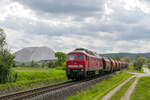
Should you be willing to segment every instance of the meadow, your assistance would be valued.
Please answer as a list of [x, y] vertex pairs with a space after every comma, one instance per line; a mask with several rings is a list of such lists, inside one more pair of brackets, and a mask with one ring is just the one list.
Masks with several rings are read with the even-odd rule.
[[[3, 84], [0, 84], [0, 95], [4, 95], [15, 92], [31, 89], [44, 86], [46, 85], [55, 84], [55, 83], [67, 81], [67, 80], [66, 72], [63, 67], [51, 68], [33, 67], [15, 67], [17, 68], [13, 68], [13, 72], [14, 71], [18, 73], [18, 77], [16, 82]], [[131, 74], [124, 72], [119, 73], [121, 74], [113, 75], [109, 80], [105, 80], [100, 83], [99, 83], [94, 86], [90, 87], [87, 91], [81, 92], [78, 94], [74, 96], [67, 98], [67, 100], [81, 100], [80, 98], [82, 98], [82, 100], [87, 100], [91, 100], [91, 98], [95, 98], [95, 100], [97, 100], [103, 96], [118, 85], [124, 81], [129, 77], [131, 76]], [[103, 87], [104, 88], [99, 88], [99, 87]], [[134, 71], [132, 70], [130, 69], [130, 71]]]
[[31, 67], [16, 67], [18, 68], [13, 68], [14, 71], [18, 73], [18, 77], [16, 82], [12, 83], [0, 84], [0, 95], [5, 95], [9, 93], [20, 91], [31, 89], [47, 85], [54, 84], [58, 82], [62, 82], [67, 80], [66, 73], [64, 69], [63, 71], [61, 67], [56, 69], [57, 68], [49, 68], [33, 67], [35, 68]]
[[144, 73], [143, 67], [141, 70], [135, 70], [133, 66], [133, 64], [130, 64], [128, 71], [129, 72], [140, 73]]
[[135, 89], [132, 94], [130, 98], [130, 100], [150, 100], [150, 77], [141, 77], [139, 81], [138, 82], [138, 83], [135, 88]]
[[114, 75], [112, 75], [112, 77], [110, 79], [102, 81], [102, 82], [96, 84], [96, 85], [89, 87], [86, 91], [82, 91], [77, 94], [78, 95], [72, 96], [67, 98], [66, 100], [99, 100], [105, 95], [120, 84], [131, 76], [132, 76], [132, 74], [125, 72], [121, 72], [121, 73]]

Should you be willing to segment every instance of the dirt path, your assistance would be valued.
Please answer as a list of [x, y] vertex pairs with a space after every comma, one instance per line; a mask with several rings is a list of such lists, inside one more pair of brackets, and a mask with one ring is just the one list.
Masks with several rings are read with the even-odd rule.
[[143, 68], [145, 73], [136, 73], [130, 72], [135, 75], [131, 77], [122, 83], [114, 89], [104, 96], [101, 100], [109, 100], [117, 91], [131, 79], [134, 77], [136, 77], [136, 79], [129, 88], [126, 92], [125, 95], [120, 99], [123, 100], [130, 100], [130, 97], [132, 93], [133, 92], [135, 87], [138, 82], [139, 78], [143, 76], [150, 76], [150, 70], [146, 68]]
[[132, 76], [125, 81], [115, 88], [110, 92], [101, 99], [103, 100], [107, 100], [111, 98], [119, 89], [131, 79], [136, 76]]
[[131, 73], [135, 75], [136, 75], [136, 80], [134, 82], [129, 88], [126, 92], [125, 95], [120, 99], [123, 100], [130, 100], [130, 97], [132, 93], [133, 92], [135, 87], [138, 82], [139, 78], [143, 76], [150, 76], [150, 70], [146, 68], [143, 68], [145, 73]]
[[122, 100], [130, 100], [130, 97], [135, 87], [138, 82], [138, 81], [141, 76], [137, 76], [136, 79], [128, 89], [125, 94], [121, 99]]

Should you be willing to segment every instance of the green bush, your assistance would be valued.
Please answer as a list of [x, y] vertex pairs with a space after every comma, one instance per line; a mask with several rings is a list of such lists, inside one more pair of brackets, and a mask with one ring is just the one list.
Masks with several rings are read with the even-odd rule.
[[128, 72], [132, 72], [139, 73], [144, 73], [144, 70], [143, 69], [139, 70], [136, 70], [134, 66], [133, 67], [133, 63], [130, 63], [129, 66]]
[[11, 69], [14, 64], [14, 60], [13, 62], [14, 56], [11, 55], [8, 50], [1, 50], [0, 53], [0, 83], [2, 83], [11, 82], [15, 80], [14, 76], [13, 78], [13, 73]]
[[15, 81], [17, 77], [14, 77], [14, 75], [11, 69], [13, 66], [15, 64], [13, 58], [14, 60], [14, 57], [6, 47], [5, 44], [6, 46], [6, 41], [4, 40], [6, 40], [4, 31], [0, 28], [0, 83], [3, 83]]
[[55, 62], [49, 61], [48, 64], [48, 68], [55, 68], [56, 67]]

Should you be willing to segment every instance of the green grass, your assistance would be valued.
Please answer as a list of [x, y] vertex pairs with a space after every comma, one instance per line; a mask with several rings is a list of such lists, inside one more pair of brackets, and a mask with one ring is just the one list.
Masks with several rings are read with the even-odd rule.
[[123, 97], [128, 89], [135, 80], [136, 78], [135, 77], [133, 78], [128, 82], [120, 88], [120, 90], [115, 93], [109, 100], [121, 100], [121, 97]]
[[48, 68], [36, 67], [17, 67], [12, 69], [16, 72], [48, 72], [52, 69]]
[[139, 70], [135, 70], [132, 64], [130, 64], [128, 72], [140, 73], [144, 73], [144, 70], [143, 69]]
[[150, 66], [146, 66], [144, 67], [150, 69]]
[[73, 96], [70, 97], [65, 100], [99, 100], [110, 91], [114, 88], [116, 87], [131, 76], [132, 76], [132, 74], [124, 72], [122, 72], [116, 75], [112, 75], [112, 77], [110, 79], [102, 81], [103, 82], [98, 83], [95, 85], [90, 87], [85, 91], [79, 92], [77, 95]]
[[150, 67], [146, 67], [149, 69], [150, 69]]
[[135, 88], [135, 89], [132, 94], [130, 98], [132, 100], [150, 100], [150, 77], [141, 77], [139, 81], [138, 82], [138, 83]]
[[15, 92], [25, 90], [39, 87], [47, 85], [52, 84], [59, 82], [62, 82], [67, 80], [66, 74], [65, 70], [52, 69], [48, 68], [22, 68], [18, 67], [20, 68], [14, 68], [13, 70], [17, 72], [18, 73], [18, 77], [16, 82], [12, 83], [0, 84], [0, 95], [5, 95], [7, 93]]

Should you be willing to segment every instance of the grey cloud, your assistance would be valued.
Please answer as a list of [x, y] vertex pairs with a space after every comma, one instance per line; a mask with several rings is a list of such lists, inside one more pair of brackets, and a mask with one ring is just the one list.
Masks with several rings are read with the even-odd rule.
[[[113, 11], [113, 13], [107, 17], [111, 18], [110, 19], [110, 20], [109, 24], [105, 24], [105, 22], [100, 25], [102, 30], [103, 31], [105, 32], [116, 33], [117, 38], [114, 38], [117, 40], [115, 41], [120, 40], [150, 40], [150, 33], [149, 35], [150, 31], [150, 28], [146, 26], [149, 26], [150, 24], [150, 19], [149, 21], [150, 14], [147, 14], [143, 12], [140, 8], [136, 8], [131, 10], [128, 10], [123, 7], [124, 4], [121, 1], [121, 4], [109, 4], [109, 6]], [[115, 1], [114, 3], [116, 3]]]
[[69, 16], [82, 17], [93, 16], [98, 12], [103, 12], [104, 10], [104, 6], [105, 0], [91, 0], [93, 1], [89, 0], [43, 0], [45, 1], [37, 0], [13, 0], [16, 1], [25, 6], [33, 10], [37, 13], [39, 14], [40, 13], [44, 15], [44, 14], [48, 14], [53, 16], [54, 15], [56, 14], [62, 16], [60, 15], [65, 16]]
[[[44, 35], [53, 36], [51, 37], [56, 36], [68, 36], [68, 35], [73, 37], [74, 36], [89, 36], [97, 38], [100, 38], [96, 32], [99, 32], [94, 29], [90, 28], [90, 24], [89, 26], [87, 25], [86, 27], [86, 23], [84, 26], [84, 23], [79, 23], [81, 24], [81, 28], [80, 26], [79, 28], [77, 23], [75, 26], [64, 27], [66, 26], [60, 25], [62, 26], [49, 25], [48, 23], [40, 21], [35, 21], [24, 18], [16, 17], [10, 17], [12, 16], [8, 17], [7, 16], [6, 20], [0, 22], [0, 25], [4, 27], [6, 27], [10, 29], [21, 31], [27, 34], [35, 34]], [[19, 19], [19, 23], [15, 23], [18, 21]], [[99, 27], [98, 27], [94, 27], [97, 28], [98, 31]], [[104, 39], [103, 36], [102, 38]]]
[[138, 8], [137, 8], [134, 10], [126, 10], [126, 9], [119, 6], [117, 9], [117, 7], [113, 8], [115, 7], [111, 8], [115, 11], [114, 12], [111, 16], [113, 21], [116, 21], [121, 22], [125, 24], [136, 24], [144, 18], [142, 17], [146, 15], [146, 14]]
[[[108, 7], [110, 7], [113, 11], [114, 12], [109, 15], [105, 16], [105, 11], [104, 4], [107, 3], [103, 0], [96, 0], [92, 1], [88, 0], [75, 0], [77, 1], [71, 0], [42, 0], [44, 1], [38, 0], [12, 0], [18, 2], [24, 6], [30, 9], [38, 15], [35, 17], [38, 17], [42, 18], [37, 21], [36, 21], [29, 19], [18, 17], [14, 17], [10, 16], [5, 19], [4, 21], [0, 21], [0, 25], [4, 27], [10, 28], [10, 29], [22, 31], [26, 34], [45, 35], [49, 37], [57, 37], [58, 39], [62, 36], [71, 37], [77, 37], [81, 38], [82, 41], [87, 41], [83, 39], [82, 38], [90, 37], [91, 41], [98, 40], [103, 40], [109, 43], [105, 43], [108, 45], [100, 46], [93, 46], [89, 45], [89, 48], [92, 48], [96, 50], [100, 49], [102, 47], [102, 51], [108, 50], [112, 50], [113, 48], [117, 48], [117, 44], [116, 47], [111, 45], [110, 43], [114, 43], [114, 44], [122, 40], [134, 42], [132, 41], [137, 40], [150, 40], [150, 27], [149, 29], [150, 21], [150, 14], [148, 14], [144, 13], [141, 9], [137, 8], [136, 9], [128, 10], [123, 7], [123, 3], [119, 3], [119, 1], [115, 0], [113, 0], [112, 4], [108, 3]], [[50, 20], [54, 21], [53, 19], [55, 18], [61, 22], [64, 18], [70, 16], [76, 18], [73, 20], [71, 20], [72, 25], [66, 27], [65, 25], [56, 26], [42, 20], [45, 18], [45, 15], [49, 21]], [[63, 48], [63, 47], [67, 48], [78, 47], [78, 43], [69, 45], [69, 47], [63, 43], [59, 43], [62, 44], [57, 47], [59, 48]], [[84, 19], [88, 17], [93, 17], [97, 22], [93, 24], [93, 22], [89, 23], [84, 22]], [[126, 50], [139, 47], [138, 45], [135, 47], [127, 46], [122, 48]], [[102, 21], [100, 20], [104, 17], [105, 18], [107, 17], [111, 20], [106, 20]], [[30, 42], [31, 41], [26, 39], [22, 41], [29, 44]], [[104, 32], [108, 33], [102, 36], [103, 32]], [[51, 41], [54, 42], [56, 41]]]
[[[9, 16], [11, 17], [7, 17], [6, 20], [0, 22], [0, 25], [4, 27], [10, 28], [10, 29], [23, 31], [27, 34], [31, 34], [29, 33], [36, 34], [46, 34], [53, 35], [57, 35], [60, 34], [56, 32], [59, 30], [59, 27], [57, 27], [51, 26], [44, 22], [40, 21], [36, 21], [24, 18], [16, 17]], [[19, 19], [19, 23], [18, 21]]]

